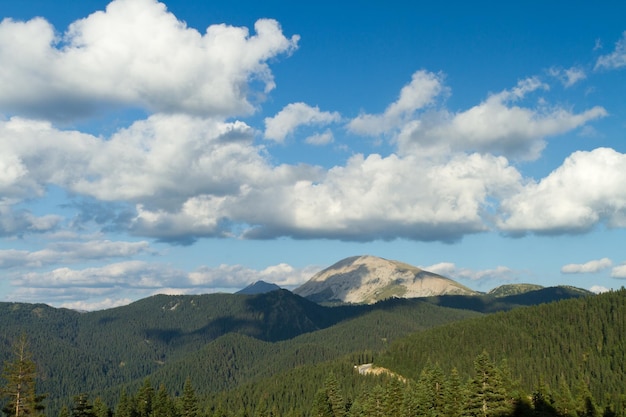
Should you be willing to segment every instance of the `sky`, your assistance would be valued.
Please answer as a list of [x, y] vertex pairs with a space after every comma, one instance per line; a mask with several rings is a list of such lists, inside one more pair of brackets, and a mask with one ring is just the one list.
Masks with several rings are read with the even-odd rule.
[[260, 279], [291, 290], [342, 258], [366, 254], [405, 262], [448, 277], [480, 292], [505, 284], [571, 285], [597, 292], [619, 289], [626, 280], [626, 2], [551, 2], [359, 2], [212, 1], [98, 0], [58, 3], [45, 0], [0, 0], [0, 301], [38, 303], [83, 310], [113, 308], [156, 294], [192, 294], [234, 292]]

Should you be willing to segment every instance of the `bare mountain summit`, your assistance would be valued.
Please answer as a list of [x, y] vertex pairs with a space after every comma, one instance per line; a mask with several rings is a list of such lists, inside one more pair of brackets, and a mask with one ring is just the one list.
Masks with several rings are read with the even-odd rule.
[[373, 303], [377, 301], [393, 297], [408, 298], [455, 294], [470, 295], [476, 292], [452, 280], [405, 263], [372, 256], [356, 256], [342, 260], [316, 274], [308, 281], [296, 289], [294, 293], [316, 302], [327, 302], [338, 301], [352, 303]]

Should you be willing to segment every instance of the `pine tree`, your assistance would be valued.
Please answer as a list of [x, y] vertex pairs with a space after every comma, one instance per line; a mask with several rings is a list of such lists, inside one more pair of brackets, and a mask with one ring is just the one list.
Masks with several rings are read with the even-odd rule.
[[314, 400], [312, 411], [312, 415], [318, 417], [344, 417], [346, 413], [346, 403], [339, 387], [339, 383], [332, 371], [326, 378], [324, 382], [324, 386], [317, 391]]
[[377, 385], [372, 388], [364, 403], [363, 404], [363, 415], [370, 417], [387, 417], [385, 410], [385, 392], [383, 386]]
[[95, 417], [110, 417], [113, 415], [112, 414], [108, 407], [102, 399], [101, 397], [96, 397], [93, 403], [93, 410]]
[[444, 391], [444, 415], [448, 417], [458, 417], [462, 416], [463, 406], [465, 403], [465, 391], [459, 374], [457, 369], [453, 368], [447, 380]]
[[190, 378], [188, 377], [185, 381], [183, 388], [183, 392], [180, 404], [181, 404], [180, 409], [181, 409], [180, 413], [181, 417], [198, 417], [199, 413], [198, 408], [198, 402], [195, 391], [192, 385]]
[[45, 397], [36, 393], [36, 365], [29, 350], [26, 336], [23, 334], [14, 346], [13, 353], [14, 360], [5, 362], [2, 377], [6, 382], [0, 389], [0, 398], [7, 400], [6, 404], [2, 411], [9, 417], [34, 417], [42, 415], [44, 407], [41, 403]]
[[385, 390], [385, 402], [384, 406], [386, 414], [390, 416], [399, 416], [403, 408], [404, 390], [404, 386], [402, 382], [397, 378], [392, 378], [388, 384]]
[[491, 360], [486, 352], [482, 352], [476, 359], [474, 363], [475, 377], [470, 381], [468, 407], [466, 411], [470, 416], [481, 417], [493, 417], [506, 413], [510, 407], [508, 406], [504, 388], [497, 368]]
[[157, 391], [154, 397], [153, 405], [152, 410], [152, 417], [176, 417], [176, 411], [175, 406], [172, 400], [168, 394], [164, 385], [162, 384]]
[[74, 397], [74, 406], [72, 409], [71, 417], [96, 417], [93, 406], [89, 401], [88, 394], [82, 393]]
[[331, 406], [332, 414], [335, 417], [343, 417], [345, 413], [346, 406], [344, 398], [339, 387], [339, 383], [335, 375], [331, 372], [327, 377], [324, 383], [324, 386], [328, 400]]
[[333, 417], [332, 407], [328, 398], [327, 391], [323, 388], [319, 388], [315, 395], [311, 413], [312, 417]]
[[136, 406], [139, 417], [150, 417], [152, 413], [154, 394], [154, 390], [151, 384], [149, 379], [146, 378], [143, 385], [139, 391], [137, 395], [136, 402]]
[[133, 403], [126, 390], [125, 389], [121, 391], [120, 398], [117, 405], [115, 413], [115, 417], [136, 417], [137, 413], [135, 412]]

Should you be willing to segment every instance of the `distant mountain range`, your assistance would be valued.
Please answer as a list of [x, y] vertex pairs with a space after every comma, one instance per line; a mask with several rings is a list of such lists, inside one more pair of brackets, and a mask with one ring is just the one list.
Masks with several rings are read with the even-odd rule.
[[[118, 308], [84, 313], [39, 304], [0, 303], [0, 364], [10, 358], [12, 341], [23, 333], [27, 333], [41, 377], [41, 390], [50, 394], [50, 408], [55, 410], [69, 398], [81, 392], [90, 392], [112, 401], [116, 399], [124, 386], [140, 386], [148, 376], [158, 385], [161, 381], [180, 389], [188, 376], [204, 395], [235, 387], [284, 370], [322, 362], [358, 351], [379, 352], [399, 337], [428, 328], [493, 312], [511, 310], [518, 307], [584, 296], [589, 293], [569, 287], [548, 287], [523, 292], [513, 286], [495, 291], [515, 293], [499, 297], [489, 294], [448, 294], [408, 299], [391, 294], [386, 300], [373, 303], [338, 303], [334, 306], [321, 305], [283, 289], [257, 294], [156, 295]], [[439, 283], [439, 290], [456, 289], [453, 281], [404, 264], [372, 257], [347, 259], [336, 268], [350, 276], [350, 270], [359, 269], [378, 275], [378, 283], [389, 289], [404, 282], [420, 281]], [[395, 284], [389, 284], [389, 269], [400, 272], [405, 281], [395, 277]], [[248, 290], [273, 289], [274, 284], [254, 283]], [[370, 294], [377, 287], [375, 280], [366, 277], [365, 282]], [[415, 288], [402, 294], [414, 294]]]
[[[534, 298], [543, 297], [548, 301], [561, 298], [566, 292], [568, 296], [589, 295], [589, 291], [573, 287], [553, 287], [549, 290], [542, 291], [545, 287], [540, 285], [523, 283], [502, 285], [491, 290], [485, 294], [471, 289], [451, 279], [396, 260], [389, 260], [375, 256], [366, 255], [345, 258], [317, 273], [301, 286], [292, 292], [316, 303], [329, 304], [371, 304], [390, 298], [428, 298], [444, 296], [471, 296], [495, 298], [519, 296], [521, 300], [528, 299], [527, 293], [534, 293], [530, 297], [531, 301], [524, 301], [520, 304], [535, 304]], [[281, 289], [278, 285], [260, 280], [251, 284], [235, 293], [247, 295], [263, 294]]]
[[[316, 274], [308, 281], [293, 291], [296, 294], [318, 303], [338, 303], [371, 304], [388, 298], [411, 298], [449, 296], [482, 296], [486, 294], [473, 290], [451, 279], [419, 268], [405, 263], [373, 256], [356, 256], [344, 259], [323, 270]], [[519, 295], [540, 290], [545, 287], [533, 284], [508, 284], [493, 289], [487, 295], [491, 297], [503, 297]], [[582, 295], [589, 294], [588, 291], [571, 287], [568, 291], [574, 293], [578, 292]]]

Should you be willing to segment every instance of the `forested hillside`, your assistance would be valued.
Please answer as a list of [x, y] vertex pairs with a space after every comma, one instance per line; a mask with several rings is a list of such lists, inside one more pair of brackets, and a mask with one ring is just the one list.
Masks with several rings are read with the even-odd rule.
[[[590, 297], [562, 286], [497, 298], [492, 296], [392, 299], [372, 305], [320, 306], [284, 290], [258, 295], [155, 296], [124, 307], [85, 314], [41, 305], [10, 303], [0, 304], [2, 359], [11, 360], [12, 341], [26, 333], [37, 369], [38, 391], [49, 394], [43, 403], [49, 416], [98, 417], [178, 417], [278, 415], [324, 415], [361, 416], [378, 415], [481, 416], [463, 407], [445, 411], [439, 403], [426, 412], [423, 403], [433, 401], [432, 385], [443, 387], [465, 405], [476, 403], [477, 379], [487, 368], [499, 388], [499, 413], [535, 417], [542, 404], [550, 407], [543, 417], [592, 417], [601, 412], [622, 417], [625, 344], [626, 290]], [[354, 365], [373, 361], [375, 366], [388, 368], [393, 373], [366, 377], [355, 371]], [[556, 409], [580, 399], [569, 415]], [[571, 297], [575, 299], [526, 307], [521, 305]], [[463, 310], [442, 305], [465, 306]], [[580, 403], [593, 405], [587, 410]]]
[[512, 372], [519, 376], [522, 386], [528, 391], [541, 384], [556, 388], [564, 384], [571, 387], [587, 384], [596, 399], [610, 398], [615, 399], [625, 393], [626, 359], [626, 289], [600, 295], [517, 309], [506, 313], [498, 313], [462, 322], [445, 325], [395, 341], [385, 353], [376, 359], [376, 363], [400, 373], [408, 378], [417, 379], [422, 369], [429, 364], [436, 364], [449, 373], [454, 367], [464, 376], [468, 376], [473, 368], [473, 359], [486, 349], [496, 361], [506, 360]]
[[349, 306], [323, 307], [284, 290], [258, 295], [215, 294], [196, 296], [154, 296], [123, 307], [88, 313], [82, 313], [40, 305], [13, 303], [0, 303], [0, 323], [3, 329], [0, 346], [1, 360], [10, 359], [11, 341], [26, 333], [38, 367], [41, 391], [48, 393], [47, 403], [50, 409], [57, 409], [79, 393], [99, 395], [109, 402], [116, 402], [123, 386], [134, 390], [148, 377], [159, 383], [165, 383], [174, 392], [181, 392], [185, 379], [190, 378], [200, 394], [215, 392], [301, 365], [333, 359], [354, 351], [381, 351], [391, 340], [415, 331], [477, 315], [470, 311], [438, 307], [419, 300], [391, 300], [370, 306]]
[[[392, 371], [400, 378], [383, 373], [378, 376], [362, 376], [352, 366], [363, 361], [357, 356], [348, 356], [318, 365], [296, 368], [256, 384], [251, 384], [211, 397], [204, 405], [228, 411], [234, 416], [243, 406], [254, 415], [273, 412], [277, 415], [341, 415], [328, 410], [338, 403], [347, 408], [350, 416], [416, 415], [421, 416], [554, 416], [565, 417], [626, 416], [625, 359], [626, 355], [626, 289], [610, 293], [517, 309], [435, 327], [392, 342], [387, 350], [374, 358], [374, 365]], [[495, 409], [484, 414], [475, 402], [490, 395]], [[493, 387], [494, 392], [484, 392], [479, 388], [483, 383]], [[491, 380], [479, 381], [481, 374]]]

